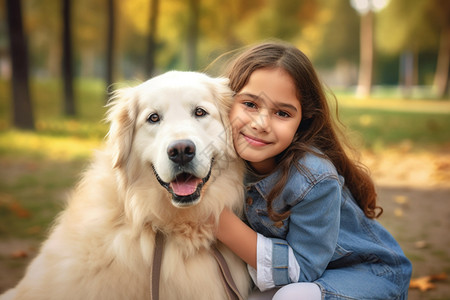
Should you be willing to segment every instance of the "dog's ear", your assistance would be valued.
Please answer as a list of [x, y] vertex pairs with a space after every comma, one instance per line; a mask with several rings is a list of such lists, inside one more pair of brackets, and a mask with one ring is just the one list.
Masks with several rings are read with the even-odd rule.
[[109, 145], [112, 149], [113, 153], [113, 168], [121, 168], [126, 162], [130, 153], [134, 134], [137, 110], [136, 92], [136, 88], [128, 87], [126, 88], [122, 88], [114, 92], [108, 104], [109, 110], [108, 110], [106, 119], [110, 122], [110, 129], [107, 136]]
[[225, 131], [221, 137], [227, 145], [226, 155], [231, 158], [236, 158], [237, 155], [234, 148], [232, 136], [232, 131], [231, 124], [229, 118], [229, 113], [231, 109], [234, 100], [232, 91], [229, 87], [229, 79], [221, 77], [213, 78], [214, 84], [214, 92], [217, 105], [219, 109], [220, 115], [221, 120], [224, 125]]

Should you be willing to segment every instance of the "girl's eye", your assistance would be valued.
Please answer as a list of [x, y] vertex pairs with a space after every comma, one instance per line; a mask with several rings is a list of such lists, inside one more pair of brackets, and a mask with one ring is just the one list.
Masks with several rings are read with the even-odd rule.
[[244, 105], [249, 108], [256, 108], [256, 104], [252, 102], [246, 101], [242, 103], [244, 104]]
[[203, 109], [199, 107], [195, 109], [195, 116], [198, 117], [202, 117], [207, 115], [208, 113]]
[[151, 114], [147, 119], [147, 122], [154, 124], [154, 123], [158, 123], [160, 120], [160, 116], [156, 113]]
[[276, 112], [277, 115], [283, 118], [289, 118], [290, 116], [287, 112], [281, 111]]

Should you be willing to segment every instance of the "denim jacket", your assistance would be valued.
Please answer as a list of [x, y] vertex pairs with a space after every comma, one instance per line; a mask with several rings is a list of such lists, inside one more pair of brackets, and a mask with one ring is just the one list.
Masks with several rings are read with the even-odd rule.
[[406, 299], [412, 268], [410, 263], [393, 237], [376, 221], [366, 217], [344, 184], [344, 178], [339, 175], [331, 162], [319, 156], [308, 153], [296, 164], [291, 167], [288, 181], [281, 193], [273, 202], [273, 209], [279, 212], [290, 211], [289, 217], [282, 221], [274, 222], [268, 217], [265, 199], [278, 179], [280, 170], [256, 182], [247, 182], [247, 197], [245, 214], [249, 225], [257, 232], [272, 240], [272, 274], [275, 285], [280, 286], [291, 283], [288, 273], [288, 252], [291, 247], [300, 268], [299, 282], [315, 282], [321, 287], [323, 299]]

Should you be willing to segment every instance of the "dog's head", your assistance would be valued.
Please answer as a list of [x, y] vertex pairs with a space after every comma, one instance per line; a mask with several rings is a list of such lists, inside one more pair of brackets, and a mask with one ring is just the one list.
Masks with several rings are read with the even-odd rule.
[[227, 161], [236, 157], [232, 143], [228, 114], [232, 101], [227, 78], [212, 78], [202, 73], [173, 71], [153, 78], [135, 87], [118, 90], [115, 94], [108, 115], [111, 127], [108, 137], [114, 153], [113, 165], [126, 173], [131, 164], [139, 166], [141, 174], [150, 170], [160, 184], [171, 194], [172, 204], [177, 207], [188, 207], [200, 202], [203, 188], [211, 178], [212, 169], [227, 168]]

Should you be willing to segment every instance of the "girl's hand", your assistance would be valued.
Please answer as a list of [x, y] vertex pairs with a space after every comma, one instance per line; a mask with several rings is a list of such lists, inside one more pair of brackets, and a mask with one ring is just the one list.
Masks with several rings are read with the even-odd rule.
[[257, 233], [249, 227], [229, 209], [225, 208], [222, 212], [219, 219], [219, 224], [216, 236], [219, 240], [227, 246], [237, 255], [249, 265], [256, 269], [257, 254]]

